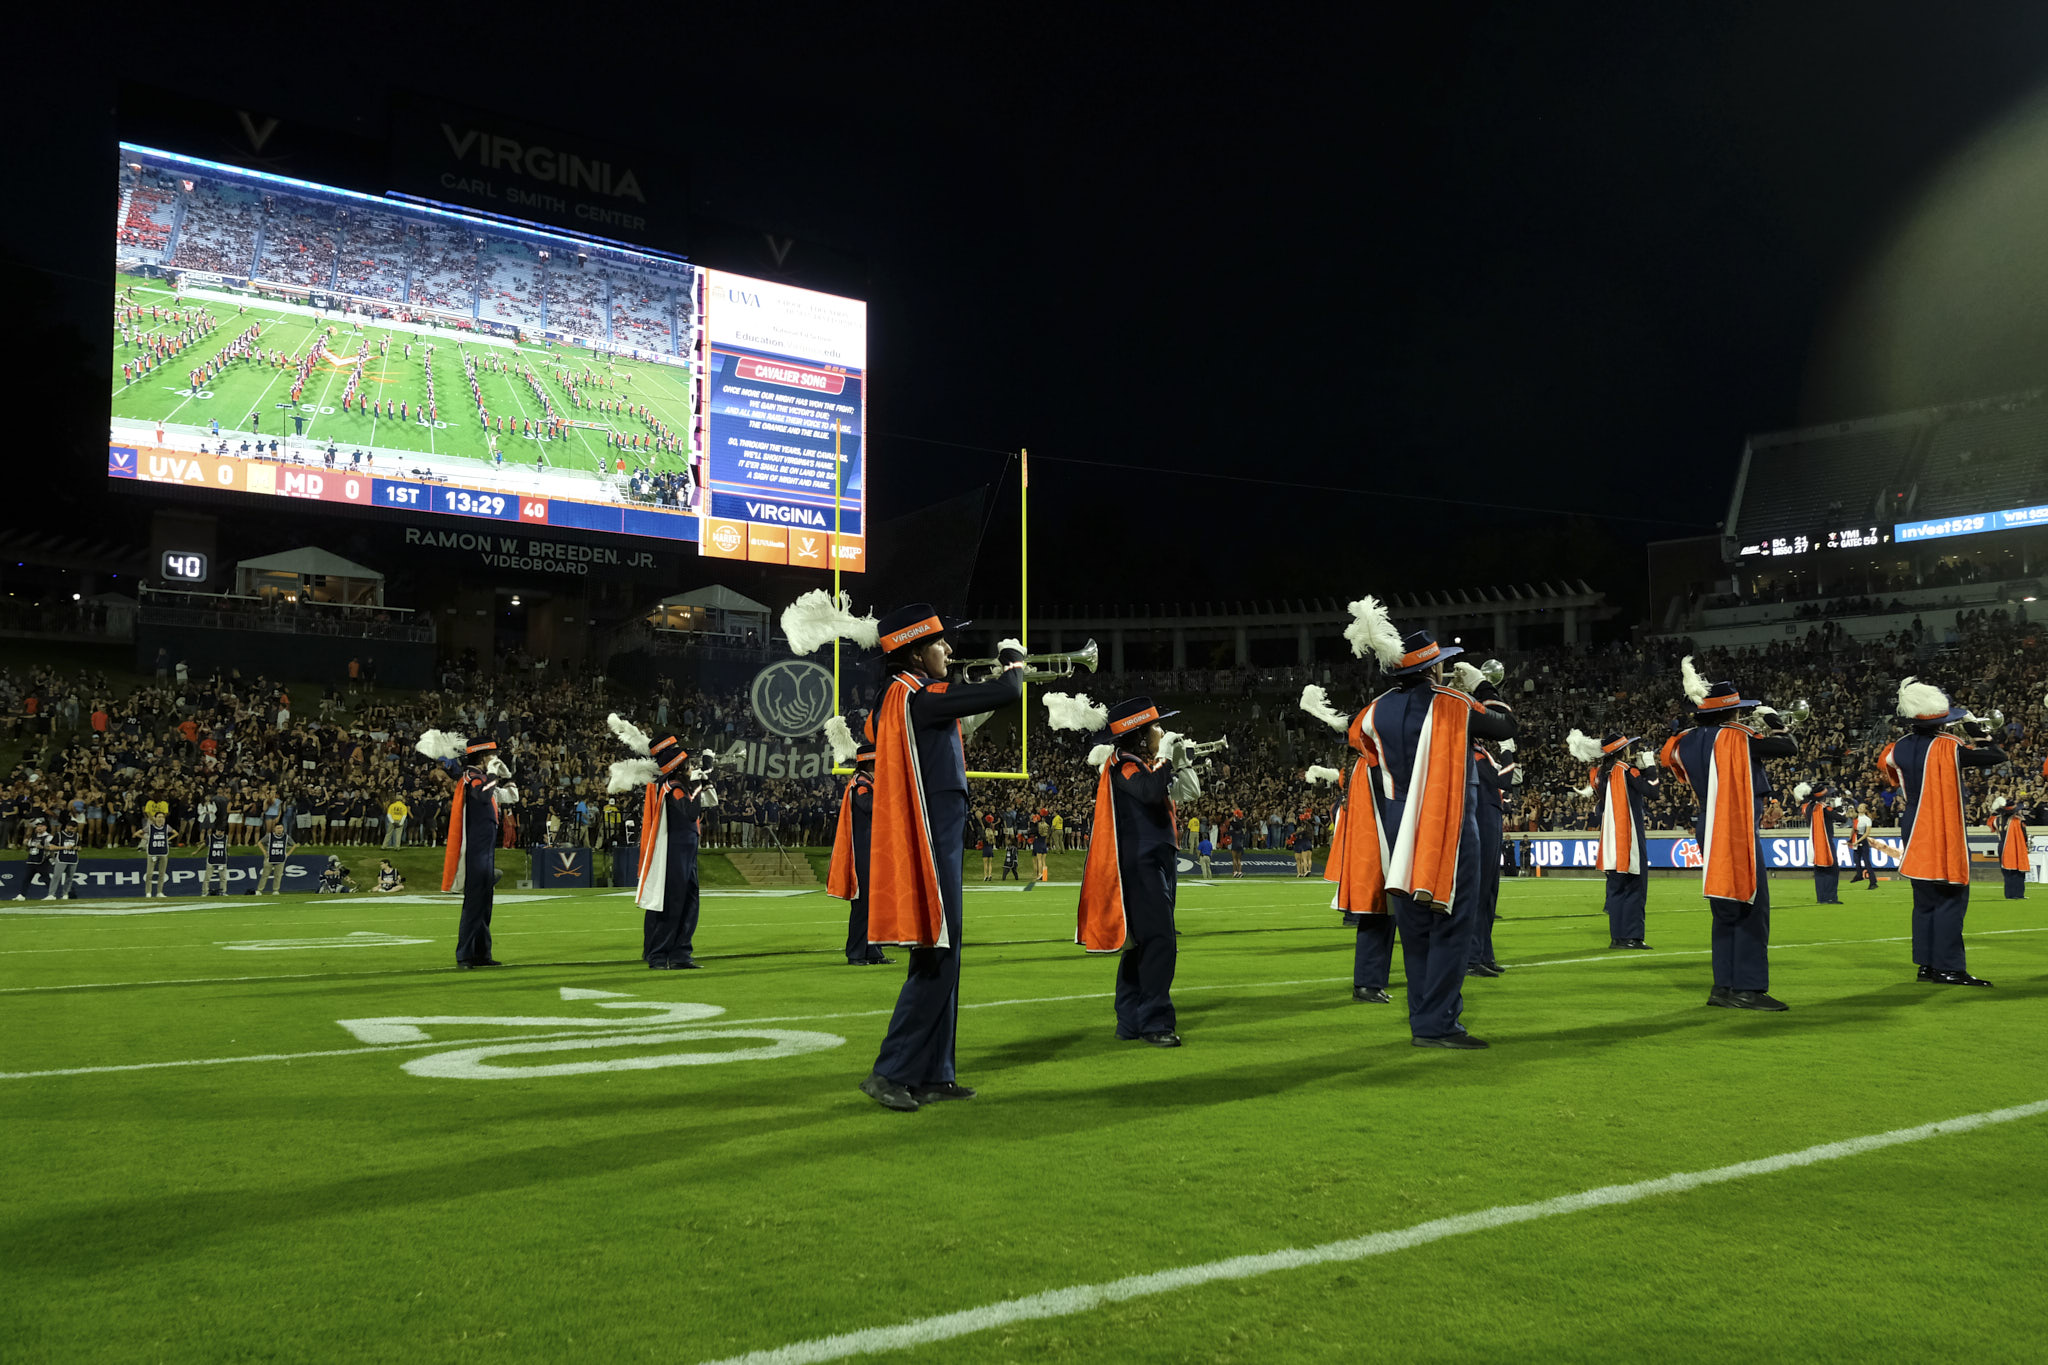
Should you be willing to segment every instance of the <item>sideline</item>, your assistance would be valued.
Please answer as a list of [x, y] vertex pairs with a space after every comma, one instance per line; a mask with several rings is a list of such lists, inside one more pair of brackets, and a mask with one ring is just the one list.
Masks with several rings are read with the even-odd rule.
[[[0, 1073], [0, 1081], [90, 1075], [257, 1062], [290, 1061], [448, 1047], [508, 1041], [497, 1036], [306, 1051], [102, 1065]], [[776, 1023], [819, 1022], [892, 1015], [894, 1006], [877, 1009], [754, 1017], [719, 1021], [722, 1026], [734, 1027]], [[1176, 993], [1183, 994], [1350, 983], [1350, 976], [1176, 986]], [[1550, 959], [1518, 964], [1517, 969], [1551, 966], [1638, 961], [1648, 957], [1709, 956], [1711, 949], [1660, 952], [1612, 952], [1593, 957]], [[1105, 991], [962, 1003], [958, 1008], [966, 1010], [1110, 999], [1114, 993]], [[1866, 939], [1835, 939], [1774, 946], [1776, 950], [1833, 946], [1855, 946], [1909, 941], [1909, 935]], [[605, 1032], [629, 1044], [635, 1031], [674, 1026], [669, 1021], [660, 1025], [626, 1026]], [[587, 1028], [568, 1033], [536, 1033], [519, 1036], [518, 1042], [592, 1035]], [[2048, 925], [1988, 931], [1966, 937], [2048, 932]], [[394, 975], [387, 972], [362, 973], [303, 973], [290, 976], [339, 976]], [[285, 977], [258, 976], [245, 978], [212, 978], [217, 981], [290, 979]], [[63, 990], [77, 987], [34, 987], [26, 990]]]
[[1531, 1203], [1501, 1206], [1320, 1245], [1235, 1257], [1101, 1283], [1073, 1286], [886, 1327], [809, 1340], [722, 1359], [709, 1365], [807, 1365], [884, 1351], [904, 1350], [1028, 1321], [1074, 1316], [1105, 1305], [1217, 1283], [1386, 1255], [1457, 1236], [1666, 1195], [1807, 1166], [2048, 1114], [2048, 1099], [1815, 1146], [1702, 1171], [1677, 1173], [1630, 1184], [1599, 1187]]

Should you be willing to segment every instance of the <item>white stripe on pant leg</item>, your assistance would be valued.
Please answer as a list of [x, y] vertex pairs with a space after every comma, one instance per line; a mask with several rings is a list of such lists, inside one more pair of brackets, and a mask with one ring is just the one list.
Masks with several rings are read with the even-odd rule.
[[1427, 1222], [1412, 1227], [1313, 1246], [1233, 1258], [1091, 1285], [1074, 1286], [902, 1324], [802, 1342], [725, 1359], [712, 1365], [805, 1365], [878, 1352], [911, 1348], [1026, 1321], [1075, 1315], [1108, 1304], [1230, 1280], [1384, 1255], [1464, 1234], [1604, 1207], [1834, 1160], [1936, 1137], [2048, 1114], [2048, 1100], [1820, 1145], [1784, 1154], [1697, 1172], [1679, 1173], [1631, 1184], [1602, 1187], [1533, 1203], [1504, 1206]]

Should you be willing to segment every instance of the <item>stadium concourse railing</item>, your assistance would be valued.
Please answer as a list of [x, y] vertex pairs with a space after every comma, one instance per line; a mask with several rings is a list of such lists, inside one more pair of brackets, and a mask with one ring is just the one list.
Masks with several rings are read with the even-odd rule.
[[281, 606], [272, 599], [236, 595], [175, 592], [143, 588], [137, 618], [142, 625], [381, 640], [433, 644], [437, 638], [432, 619], [402, 608], [353, 606], [302, 601]]

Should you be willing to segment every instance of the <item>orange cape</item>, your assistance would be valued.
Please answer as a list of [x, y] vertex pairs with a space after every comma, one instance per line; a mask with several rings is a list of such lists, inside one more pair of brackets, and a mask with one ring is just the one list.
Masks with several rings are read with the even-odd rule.
[[[445, 893], [458, 889], [465, 848], [466, 822], [464, 818], [465, 802], [470, 784], [466, 773], [458, 779], [451, 798], [448, 839], [445, 847], [441, 890]], [[496, 797], [485, 794], [481, 798], [491, 801], [494, 817], [496, 813]]]
[[1951, 735], [1935, 735], [1927, 747], [1921, 767], [1919, 790], [1912, 794], [1913, 824], [1900, 867], [1901, 874], [1911, 879], [1936, 881], [1968, 886], [1969, 871], [1958, 754], [1961, 744]]
[[1344, 913], [1387, 914], [1385, 869], [1387, 849], [1372, 790], [1379, 760], [1377, 745], [1365, 729], [1366, 710], [1355, 715], [1347, 733], [1350, 745], [1359, 755], [1346, 781], [1345, 803], [1338, 813], [1338, 839], [1335, 835], [1325, 876], [1337, 882], [1335, 907]]
[[1809, 806], [1810, 829], [1812, 848], [1811, 866], [1823, 870], [1836, 868], [1838, 863], [1834, 841], [1828, 834], [1824, 807], [1821, 801], [1816, 800]]
[[842, 797], [828, 877], [828, 895], [845, 900], [857, 899], [860, 894], [853, 844], [853, 830], [854, 816], [853, 801], [858, 782], [857, 777], [847, 783]]
[[[1128, 936], [1118, 851], [1118, 833], [1114, 816], [1111, 769], [1123, 756], [1115, 755], [1101, 767], [1095, 797], [1093, 835], [1087, 855], [1077, 912], [1076, 943], [1092, 952], [1111, 952], [1121, 950]], [[1137, 768], [1135, 761], [1124, 760]]]
[[[1340, 869], [1344, 845], [1344, 807], [1340, 801], [1334, 812], [1331, 830], [1331, 846], [1323, 875], [1324, 880], [1335, 883], [1341, 882]], [[1348, 796], [1348, 774], [1345, 788]]]
[[[1466, 766], [1471, 762], [1468, 723], [1471, 712], [1482, 708], [1464, 693], [1436, 686], [1419, 734], [1400, 824], [1386, 865], [1385, 890], [1408, 895], [1419, 905], [1448, 912], [1455, 889], [1462, 822], [1465, 812]], [[1375, 751], [1379, 747], [1372, 717], [1379, 702], [1367, 708], [1366, 729], [1372, 734]]]
[[[1605, 784], [1607, 790], [1602, 805], [1602, 820], [1599, 850], [1599, 865], [1602, 870], [1638, 874], [1642, 872], [1640, 843], [1637, 836], [1626, 785], [1628, 768], [1624, 762], [1617, 761], [1610, 769]], [[1590, 769], [1590, 783], [1597, 788], [1603, 785], [1597, 768]]]
[[928, 947], [951, 946], [944, 916], [939, 877], [910, 719], [911, 701], [926, 681], [906, 671], [893, 676], [874, 712], [876, 746], [870, 852], [869, 933], [870, 942]]
[[1753, 903], [1759, 883], [1755, 801], [1748, 741], [1752, 732], [1738, 725], [1723, 725], [1715, 736], [1703, 800], [1705, 808], [1703, 890], [1706, 897]]
[[2001, 867], [2008, 871], [2026, 871], [2030, 869], [2029, 842], [2025, 825], [2018, 816], [2012, 816], [2007, 819], [2001, 846]]

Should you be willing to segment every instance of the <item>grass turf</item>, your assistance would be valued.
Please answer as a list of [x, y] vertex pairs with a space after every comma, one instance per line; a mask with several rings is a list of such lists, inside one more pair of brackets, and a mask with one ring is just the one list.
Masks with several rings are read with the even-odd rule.
[[[1350, 935], [1335, 925], [1323, 884], [1270, 880], [1183, 886], [1177, 1000], [1187, 1047], [1163, 1052], [1111, 1038], [1111, 964], [1071, 946], [1072, 887], [985, 890], [970, 876], [960, 1069], [982, 1098], [895, 1116], [858, 1095], [902, 971], [839, 966], [842, 907], [818, 894], [706, 897], [697, 973], [648, 973], [637, 962], [639, 913], [616, 894], [500, 895], [497, 973], [449, 971], [455, 908], [448, 900], [308, 899], [220, 904], [137, 917], [0, 916], [0, 1005], [7, 1073], [159, 1062], [206, 1064], [0, 1080], [6, 1190], [0, 1356], [9, 1359], [709, 1359], [1063, 1287], [1345, 1237], [2042, 1099], [2048, 1048], [2048, 916], [1977, 887], [1969, 965], [1999, 983], [1989, 992], [1912, 984], [1902, 884], [1817, 908], [1803, 879], [1777, 879], [1773, 984], [1789, 1015], [1707, 1010], [1706, 921], [1696, 890], [1677, 879], [1652, 884], [1649, 953], [1608, 953], [1596, 880], [1507, 881], [1496, 941], [1510, 974], [1467, 984], [1467, 1021], [1495, 1049], [1462, 1055], [1409, 1048], [1402, 1009], [1350, 1003]], [[1617, 1360], [1760, 1351], [1774, 1359], [2020, 1359], [2035, 1331], [2048, 1231], [2036, 1215], [2048, 1120], [2039, 1118], [1691, 1192], [1457, 1237], [1375, 1259], [1180, 1291], [908, 1351], [928, 1360], [1350, 1360], [1372, 1357]], [[750, 1038], [577, 1045], [575, 1025], [428, 1025], [434, 1045], [363, 1044], [336, 1021], [387, 1016], [598, 1017], [604, 1002], [562, 989], [722, 1006], [725, 1021], [847, 1040], [801, 1056], [484, 1081], [407, 1073], [405, 1063], [530, 1034], [570, 1048], [489, 1059], [507, 1068], [764, 1047]], [[420, 945], [239, 951], [224, 943], [365, 932], [432, 939]]]
[[[348, 386], [348, 370], [323, 360], [313, 368], [297, 410], [308, 418], [303, 438], [349, 449], [365, 447], [489, 461], [492, 453], [465, 380], [458, 337], [445, 332], [429, 338], [370, 325], [359, 332], [331, 320], [253, 306], [238, 316], [234, 304], [208, 300], [217, 324], [213, 331], [136, 382], [124, 383], [121, 366], [141, 354], [141, 346], [123, 343], [116, 326], [111, 367], [111, 415], [120, 418], [204, 427], [218, 419], [223, 432], [247, 432], [250, 412], [260, 413], [263, 438], [289, 434], [288, 414], [275, 406], [288, 399], [294, 369], [246, 359], [233, 362], [197, 395], [188, 388], [187, 374], [217, 355], [253, 323], [262, 326], [262, 348], [301, 358], [317, 335], [333, 328], [330, 350], [350, 356], [364, 338], [371, 345], [362, 387], [371, 399], [417, 407], [425, 398], [426, 342], [430, 341], [439, 423], [383, 418], [337, 407]], [[557, 371], [613, 379], [612, 389], [584, 386], [587, 397], [644, 404], [674, 432], [686, 436], [692, 431], [689, 371], [674, 367], [607, 356], [575, 347], [508, 346], [467, 337], [460, 340], [479, 363], [478, 383], [491, 414], [534, 419], [543, 414], [539, 400], [515, 368], [501, 373], [483, 364], [492, 357], [510, 362], [515, 354], [531, 365], [561, 415], [598, 424], [596, 428], [572, 427], [562, 440], [548, 442], [506, 434], [498, 438], [507, 463], [597, 471], [619, 458], [603, 441], [608, 430], [641, 437], [654, 432], [639, 416], [572, 407]], [[134, 285], [138, 303], [193, 309], [198, 301], [180, 302], [159, 282], [121, 274], [116, 291]], [[623, 452], [656, 469], [684, 469], [683, 454]], [[145, 313], [139, 332], [175, 334], [179, 327], [167, 321], [152, 324]], [[379, 341], [391, 337], [390, 354], [378, 354]]]

